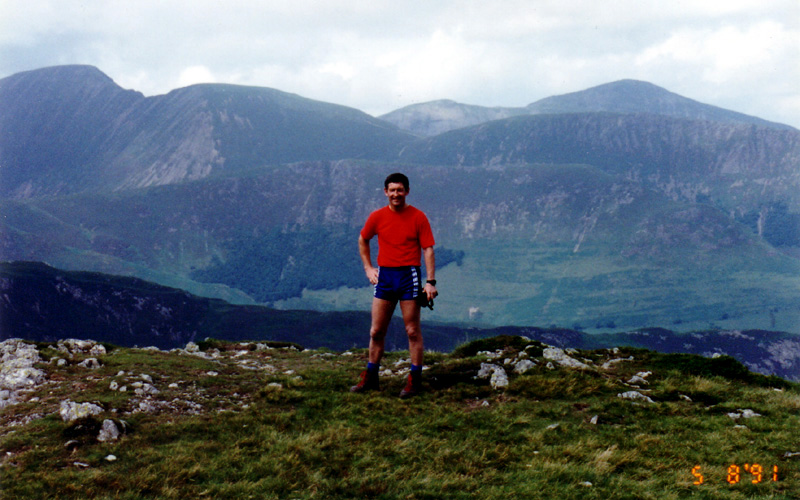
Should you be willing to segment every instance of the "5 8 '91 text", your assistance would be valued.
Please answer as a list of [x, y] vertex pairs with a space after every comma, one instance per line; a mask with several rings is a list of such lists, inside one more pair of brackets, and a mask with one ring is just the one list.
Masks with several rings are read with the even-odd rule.
[[[766, 468], [759, 464], [755, 463], [753, 464], [746, 464], [742, 467], [736, 464], [731, 464], [727, 469], [727, 474], [725, 480], [732, 485], [742, 482], [749, 482], [753, 484], [758, 484], [764, 482], [778, 482], [778, 465], [772, 465], [771, 468]], [[701, 485], [705, 483], [706, 479], [702, 468], [699, 464], [692, 468], [691, 473], [695, 480], [693, 485]]]

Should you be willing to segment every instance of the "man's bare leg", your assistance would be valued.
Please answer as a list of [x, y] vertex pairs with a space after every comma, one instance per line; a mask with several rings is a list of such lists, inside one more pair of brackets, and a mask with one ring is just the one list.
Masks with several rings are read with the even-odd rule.
[[366, 369], [361, 375], [361, 381], [356, 385], [350, 388], [350, 392], [361, 393], [373, 390], [379, 390], [379, 377], [378, 366], [384, 354], [384, 350], [385, 338], [390, 321], [396, 306], [396, 302], [373, 298], [372, 311], [372, 321], [370, 331], [369, 356], [369, 364]]
[[405, 327], [409, 342], [409, 350], [412, 364], [418, 366], [422, 366], [423, 362], [424, 350], [423, 339], [421, 331], [420, 319], [421, 315], [420, 313], [421, 309], [419, 303], [415, 300], [405, 300], [400, 302], [400, 305]]
[[387, 330], [396, 306], [396, 302], [386, 300], [377, 298], [373, 298], [372, 309], [372, 317], [370, 333], [369, 354], [369, 363], [379, 364], [384, 354], [384, 346]]
[[421, 375], [424, 350], [420, 324], [420, 305], [414, 300], [409, 301], [401, 301], [401, 309], [409, 342], [409, 350], [412, 364], [411, 369], [406, 387], [400, 393], [400, 398], [406, 398], [418, 395], [421, 391]]

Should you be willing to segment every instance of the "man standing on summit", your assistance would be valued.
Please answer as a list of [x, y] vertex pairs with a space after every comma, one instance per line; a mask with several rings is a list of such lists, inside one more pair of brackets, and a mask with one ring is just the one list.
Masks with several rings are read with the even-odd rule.
[[[384, 193], [388, 200], [388, 205], [371, 213], [360, 233], [359, 240], [359, 251], [367, 277], [374, 286], [369, 351], [369, 362], [366, 370], [362, 372], [360, 382], [351, 388], [351, 392], [365, 392], [371, 390], [379, 390], [379, 376], [380, 362], [384, 353], [384, 341], [391, 318], [399, 301], [409, 343], [409, 349], [412, 363], [407, 385], [400, 393], [400, 397], [405, 398], [417, 395], [421, 389], [421, 374], [423, 363], [423, 342], [420, 325], [420, 297], [429, 301], [438, 295], [435, 277], [434, 239], [428, 219], [422, 211], [406, 203], [406, 197], [409, 192], [409, 180], [403, 173], [392, 173], [384, 181]], [[379, 250], [377, 260], [378, 268], [372, 265], [369, 240], [377, 234]], [[425, 261], [427, 280], [425, 286], [421, 286], [421, 256]]]

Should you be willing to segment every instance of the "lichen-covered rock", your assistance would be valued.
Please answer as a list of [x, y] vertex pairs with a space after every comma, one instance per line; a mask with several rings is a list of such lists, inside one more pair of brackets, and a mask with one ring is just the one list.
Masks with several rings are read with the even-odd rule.
[[[62, 352], [71, 356], [75, 354], [99, 354], [100, 350], [96, 341], [90, 340], [68, 339], [63, 339], [58, 341], [57, 345], [57, 349]], [[100, 345], [99, 347], [102, 348], [102, 352], [105, 353], [105, 348]]]
[[543, 358], [554, 361], [562, 366], [584, 370], [590, 370], [591, 367], [567, 355], [562, 349], [555, 347], [546, 347], [543, 352]]
[[120, 436], [120, 431], [116, 424], [115, 424], [113, 420], [107, 419], [103, 421], [101, 430], [97, 438], [97, 440], [101, 442], [105, 442], [116, 441]]
[[78, 403], [67, 400], [61, 402], [59, 414], [64, 422], [71, 422], [86, 417], [100, 414], [104, 411], [102, 407], [92, 403]]
[[650, 403], [655, 403], [652, 399], [644, 395], [637, 391], [630, 391], [621, 393], [616, 396], [619, 398], [632, 400], [639, 401], [644, 401]]
[[34, 345], [26, 343], [20, 339], [9, 339], [0, 343], [0, 409], [18, 402], [18, 391], [22, 389], [30, 389], [44, 382], [45, 376], [43, 371], [33, 366], [40, 361], [39, 352]]
[[509, 384], [509, 380], [506, 371], [502, 367], [498, 367], [491, 376], [490, 383], [493, 389], [499, 389], [506, 388]]
[[478, 373], [476, 378], [484, 378], [491, 377], [490, 382], [491, 386], [495, 389], [500, 389], [508, 386], [509, 382], [507, 374], [504, 368], [498, 365], [486, 363], [481, 363], [481, 368]]
[[535, 366], [535, 363], [528, 359], [520, 359], [514, 366], [514, 373], [521, 374], [525, 373], [528, 370]]

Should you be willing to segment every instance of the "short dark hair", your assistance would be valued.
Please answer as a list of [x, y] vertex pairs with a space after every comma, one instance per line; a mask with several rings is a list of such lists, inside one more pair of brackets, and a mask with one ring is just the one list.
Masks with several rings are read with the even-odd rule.
[[404, 187], [406, 191], [409, 191], [409, 180], [407, 176], [401, 173], [393, 173], [386, 177], [384, 184], [385, 189], [388, 189], [388, 185], [391, 183], [401, 183]]

